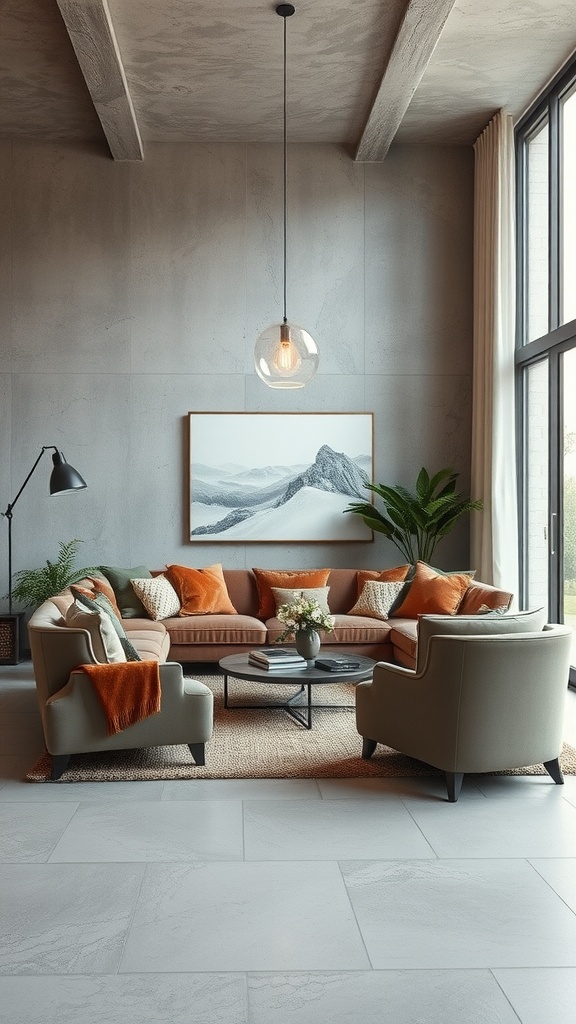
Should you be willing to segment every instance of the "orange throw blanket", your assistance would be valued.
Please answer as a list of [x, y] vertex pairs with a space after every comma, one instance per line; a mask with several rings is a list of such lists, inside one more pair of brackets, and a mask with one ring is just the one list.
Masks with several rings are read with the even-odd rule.
[[78, 667], [90, 678], [106, 716], [109, 735], [113, 735], [146, 718], [159, 713], [161, 708], [161, 688], [159, 666], [157, 661], [141, 661], [101, 665], [85, 664]]

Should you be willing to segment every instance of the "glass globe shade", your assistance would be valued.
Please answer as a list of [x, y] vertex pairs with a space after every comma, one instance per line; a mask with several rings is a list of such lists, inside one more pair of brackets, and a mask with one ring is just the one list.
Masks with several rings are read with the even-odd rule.
[[302, 328], [294, 324], [284, 323], [272, 325], [261, 333], [257, 340], [255, 348], [255, 368], [258, 375], [269, 387], [279, 389], [292, 389], [304, 387], [312, 378], [318, 369], [319, 357], [317, 346], [311, 336]]

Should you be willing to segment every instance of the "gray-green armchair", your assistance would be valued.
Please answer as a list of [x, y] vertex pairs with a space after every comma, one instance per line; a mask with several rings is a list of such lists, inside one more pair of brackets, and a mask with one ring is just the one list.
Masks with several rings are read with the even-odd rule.
[[76, 753], [187, 744], [197, 765], [205, 765], [205, 743], [211, 738], [213, 719], [213, 693], [205, 684], [197, 680], [184, 678], [181, 664], [166, 661], [170, 640], [162, 623], [131, 619], [136, 628], [129, 633], [135, 646], [139, 647], [143, 659], [158, 660], [162, 691], [161, 711], [113, 735], [108, 734], [104, 713], [89, 678], [78, 666], [98, 663], [91, 637], [86, 629], [66, 627], [55, 600], [45, 601], [32, 615], [28, 627], [38, 700], [47, 751], [52, 754], [52, 781], [56, 781], [65, 770], [71, 755]]
[[464, 773], [483, 773], [542, 763], [556, 784], [564, 783], [559, 763], [562, 746], [564, 712], [569, 673], [572, 630], [564, 625], [543, 624], [543, 610], [511, 616], [492, 617], [476, 616], [472, 621], [456, 623], [454, 617], [423, 616], [419, 623], [418, 658], [416, 671], [383, 662], [376, 664], [372, 681], [358, 684], [356, 691], [356, 724], [363, 741], [362, 757], [370, 758], [380, 742], [445, 772], [449, 801], [457, 801]]

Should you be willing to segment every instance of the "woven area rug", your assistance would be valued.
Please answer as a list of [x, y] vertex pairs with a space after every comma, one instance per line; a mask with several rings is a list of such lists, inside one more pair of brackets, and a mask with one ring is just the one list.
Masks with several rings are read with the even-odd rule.
[[[73, 755], [59, 782], [248, 778], [328, 778], [436, 776], [444, 773], [424, 763], [379, 745], [369, 761], [361, 759], [362, 741], [356, 730], [354, 711], [341, 707], [337, 710], [319, 710], [314, 713], [312, 730], [306, 730], [284, 711], [275, 709], [224, 710], [222, 676], [198, 674], [199, 678], [213, 689], [215, 696], [215, 717], [213, 737], [206, 746], [206, 767], [196, 768], [187, 745]], [[237, 680], [230, 683], [230, 700], [247, 703], [267, 702], [293, 695], [295, 688], [276, 686], [272, 696], [260, 686]], [[324, 685], [313, 688], [313, 700], [334, 706], [354, 703], [354, 689], [351, 685]], [[51, 755], [43, 754], [25, 777], [29, 782], [46, 782], [50, 777]], [[563, 773], [576, 775], [576, 749], [566, 745], [561, 760]], [[541, 764], [492, 774], [505, 775], [546, 775]]]

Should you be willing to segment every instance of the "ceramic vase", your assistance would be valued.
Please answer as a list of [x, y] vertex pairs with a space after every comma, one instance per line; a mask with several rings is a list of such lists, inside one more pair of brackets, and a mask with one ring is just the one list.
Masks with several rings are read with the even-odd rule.
[[295, 643], [297, 652], [308, 661], [313, 661], [320, 651], [321, 642], [319, 634], [316, 631], [298, 630], [295, 635]]

